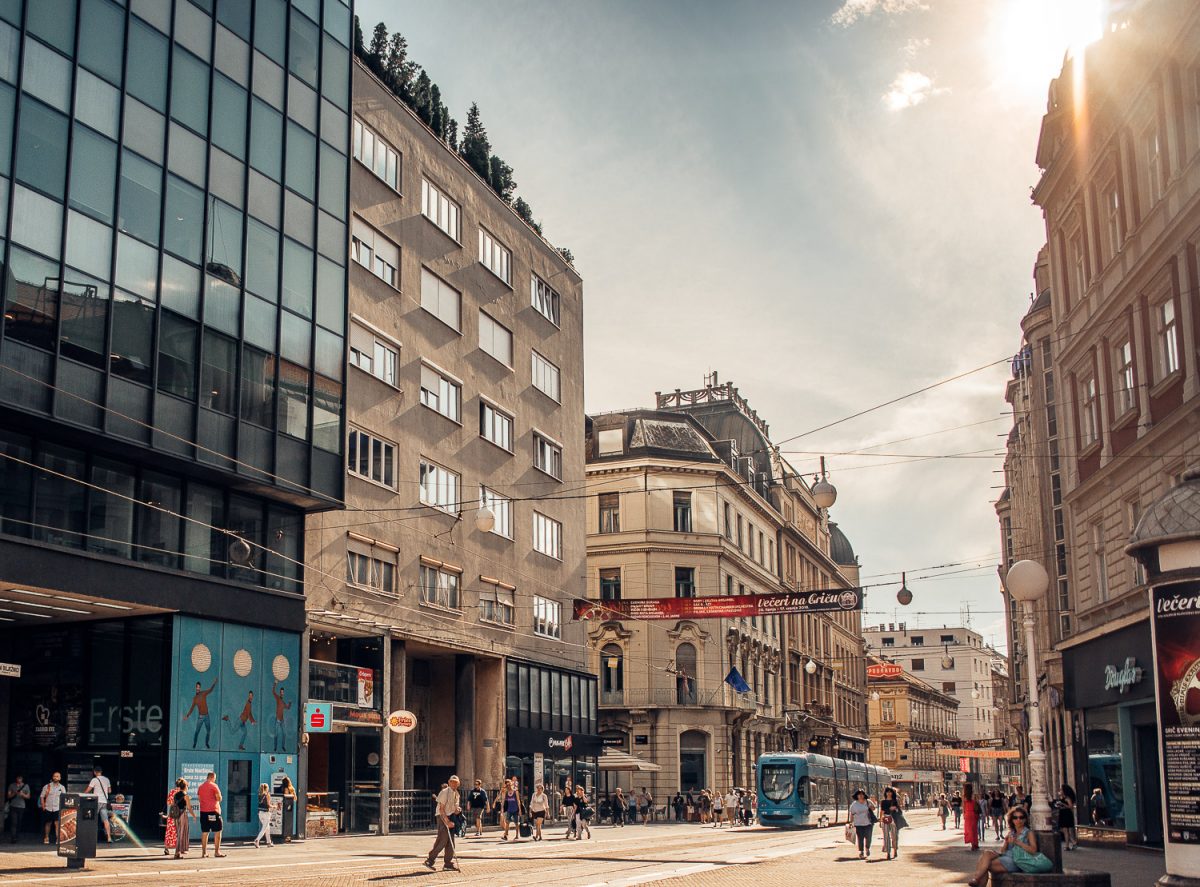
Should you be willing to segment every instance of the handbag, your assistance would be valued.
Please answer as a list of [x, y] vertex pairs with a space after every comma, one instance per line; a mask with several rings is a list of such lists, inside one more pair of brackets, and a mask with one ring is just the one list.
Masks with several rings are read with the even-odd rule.
[[847, 821], [845, 828], [844, 837], [846, 842], [855, 843], [856, 839], [856, 833], [853, 824]]
[[1019, 845], [1014, 843], [1011, 852], [1012, 858], [1021, 872], [1028, 873], [1047, 873], [1053, 870], [1053, 862], [1043, 853], [1031, 854]]
[[869, 820], [871, 824], [876, 824], [878, 821], [878, 817], [875, 812], [874, 808], [868, 806], [868, 812]]
[[525, 838], [532, 836], [533, 830], [531, 824], [527, 821], [521, 821], [518, 826], [518, 833], [520, 837]]

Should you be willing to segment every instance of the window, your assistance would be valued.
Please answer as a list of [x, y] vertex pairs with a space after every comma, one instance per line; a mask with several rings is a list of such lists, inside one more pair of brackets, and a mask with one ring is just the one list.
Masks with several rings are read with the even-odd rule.
[[956, 683], [952, 681], [947, 682], [942, 682], [942, 692], [953, 694], [956, 690]]
[[1081, 300], [1086, 293], [1088, 284], [1086, 263], [1083, 245], [1082, 234], [1077, 232], [1070, 240], [1070, 252], [1071, 286], [1074, 291], [1072, 294], [1076, 300]]
[[458, 573], [444, 568], [422, 563], [419, 572], [420, 600], [422, 604], [449, 610], [461, 610], [460, 591], [460, 577]]
[[1106, 190], [1104, 200], [1106, 219], [1106, 225], [1107, 245], [1110, 259], [1115, 257], [1121, 248], [1122, 240], [1121, 207], [1120, 192], [1115, 179]]
[[534, 273], [531, 277], [531, 304], [538, 312], [556, 326], [560, 324], [560, 295]]
[[692, 517], [691, 494], [687, 492], [674, 492], [673, 497], [673, 515], [674, 531], [688, 533], [692, 532]]
[[1135, 406], [1135, 383], [1133, 359], [1131, 342], [1127, 340], [1117, 346], [1115, 353], [1116, 382], [1114, 390], [1117, 416], [1123, 415]]
[[506, 248], [488, 232], [481, 227], [479, 231], [479, 261], [506, 283], [511, 285], [511, 252]]
[[[1128, 535], [1132, 537], [1141, 516], [1138, 501], [1128, 501], [1126, 505], [1127, 527]], [[1145, 566], [1136, 558], [1129, 558], [1132, 567], [1134, 586], [1143, 586], [1146, 582]]]
[[674, 571], [675, 575], [675, 598], [694, 598], [696, 595], [695, 578], [695, 569], [688, 567], [676, 567]]
[[600, 569], [599, 576], [600, 600], [605, 601], [612, 601], [621, 600], [622, 595], [621, 588], [621, 570], [618, 568]]
[[882, 739], [882, 757], [884, 761], [892, 761], [896, 760], [896, 751], [897, 745], [895, 739]]
[[397, 370], [399, 350], [393, 343], [383, 339], [365, 327], [351, 322], [350, 333], [349, 363], [354, 366], [392, 386], [397, 386]]
[[363, 431], [351, 428], [348, 433], [347, 456], [347, 469], [349, 473], [394, 489], [396, 485], [395, 476], [395, 466], [396, 448], [393, 443], [375, 437]]
[[924, 642], [923, 636], [911, 636], [910, 641], [911, 646], [923, 646]]
[[1095, 443], [1099, 436], [1097, 391], [1095, 376], [1089, 376], [1080, 384], [1080, 432], [1082, 447], [1085, 448]]
[[1177, 336], [1177, 324], [1174, 300], [1168, 299], [1155, 307], [1156, 344], [1157, 348], [1157, 365], [1160, 380], [1180, 369]]
[[395, 594], [395, 563], [392, 557], [384, 558], [353, 550], [347, 550], [347, 580], [349, 584], [390, 595]]
[[557, 402], [561, 401], [560, 390], [560, 377], [559, 368], [536, 351], [532, 351], [532, 385]]
[[533, 436], [534, 450], [534, 467], [558, 480], [562, 480], [562, 451], [560, 446], [539, 434], [535, 432]]
[[1157, 203], [1162, 198], [1164, 175], [1161, 142], [1156, 125], [1146, 132], [1143, 137], [1143, 143], [1145, 186], [1148, 207]]
[[556, 639], [561, 638], [561, 605], [557, 602], [539, 596], [533, 595], [533, 630], [536, 635]]
[[724, 526], [726, 538], [731, 541], [734, 539], [734, 532], [732, 520], [732, 511], [731, 506], [727, 503], [723, 503]]
[[737, 518], [736, 542], [739, 550], [742, 550], [744, 545], [744, 533], [745, 529], [743, 516], [738, 513]]
[[512, 540], [513, 500], [499, 493], [484, 486], [480, 487], [480, 507], [490, 509], [494, 517], [494, 524], [491, 532]]
[[456, 422], [460, 422], [461, 408], [461, 385], [428, 365], [422, 363], [420, 399], [422, 404]]
[[400, 248], [356, 216], [353, 220], [352, 249], [352, 257], [361, 265], [394, 288], [398, 288], [399, 284], [398, 272], [400, 257]]
[[422, 457], [420, 464], [420, 477], [419, 482], [421, 503], [452, 513], [457, 511], [459, 503], [460, 475]]
[[1101, 523], [1097, 522], [1091, 525], [1091, 544], [1093, 560], [1093, 580], [1097, 604], [1107, 601], [1109, 597], [1109, 589], [1105, 543], [1105, 537]]
[[598, 495], [599, 509], [599, 533], [615, 533], [620, 531], [620, 497], [618, 492]]
[[925, 668], [925, 664], [924, 659], [913, 659], [911, 663], [911, 669], [914, 671], [923, 671]]
[[374, 175], [386, 183], [394, 190], [399, 191], [400, 154], [369, 127], [356, 118], [353, 123], [353, 157], [371, 170]]
[[486, 577], [480, 576], [482, 582], [493, 587], [494, 591], [482, 591], [479, 602], [480, 608], [480, 621], [496, 624], [510, 628], [514, 625], [515, 619], [514, 593], [515, 587], [507, 584], [490, 580]]
[[599, 430], [597, 434], [597, 455], [602, 456], [619, 454], [623, 453], [624, 445], [624, 430], [620, 428]]
[[696, 649], [691, 643], [683, 643], [676, 648], [674, 664], [675, 668], [677, 697], [676, 702], [681, 705], [697, 705], [698, 698], [697, 675], [697, 654]]
[[486, 440], [510, 452], [512, 451], [513, 429], [513, 418], [488, 402], [481, 399], [480, 404], [480, 436]]
[[601, 667], [600, 671], [601, 695], [601, 703], [619, 703], [623, 701], [623, 651], [617, 644], [606, 644], [601, 651]]
[[534, 510], [532, 522], [533, 544], [534, 550], [553, 558], [562, 560], [562, 523]]
[[891, 637], [885, 637], [881, 639], [881, 645], [884, 647], [895, 647], [895, 639]]
[[479, 313], [479, 348], [506, 366], [511, 368], [513, 357], [513, 337], [511, 331], [501, 325], [482, 310]]
[[442, 230], [456, 241], [460, 241], [460, 210], [458, 205], [447, 197], [440, 189], [424, 178], [422, 184], [422, 213]]
[[442, 280], [427, 269], [422, 268], [421, 307], [452, 328], [461, 332], [461, 293]]

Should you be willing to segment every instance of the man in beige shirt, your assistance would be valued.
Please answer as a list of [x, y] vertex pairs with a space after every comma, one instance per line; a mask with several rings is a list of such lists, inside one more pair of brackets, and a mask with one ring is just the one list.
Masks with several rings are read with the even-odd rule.
[[437, 835], [434, 844], [423, 865], [432, 870], [436, 867], [434, 862], [439, 853], [444, 851], [443, 870], [461, 871], [454, 858], [455, 850], [451, 817], [461, 812], [459, 789], [460, 781], [458, 775], [451, 775], [447, 785], [437, 796], [435, 815], [437, 823]]

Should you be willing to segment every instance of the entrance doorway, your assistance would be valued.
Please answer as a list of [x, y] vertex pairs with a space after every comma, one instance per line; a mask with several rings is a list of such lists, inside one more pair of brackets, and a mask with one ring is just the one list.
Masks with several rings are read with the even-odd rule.
[[1157, 726], [1135, 726], [1135, 743], [1138, 814], [1141, 834], [1144, 844], [1162, 847], [1164, 839], [1162, 814], [1159, 791], [1160, 777]]
[[687, 731], [680, 735], [680, 751], [679, 790], [685, 792], [706, 787], [707, 759], [707, 751], [708, 735], [699, 731]]

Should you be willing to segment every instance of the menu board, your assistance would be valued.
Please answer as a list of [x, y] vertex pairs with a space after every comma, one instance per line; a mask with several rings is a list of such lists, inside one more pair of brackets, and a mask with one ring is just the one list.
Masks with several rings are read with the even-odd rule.
[[1160, 586], [1151, 590], [1152, 631], [1156, 663], [1156, 686], [1162, 749], [1163, 786], [1166, 817], [1166, 840], [1171, 843], [1200, 845], [1200, 582], [1194, 581]]

